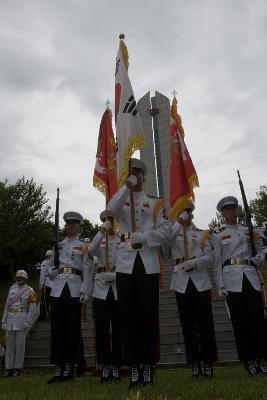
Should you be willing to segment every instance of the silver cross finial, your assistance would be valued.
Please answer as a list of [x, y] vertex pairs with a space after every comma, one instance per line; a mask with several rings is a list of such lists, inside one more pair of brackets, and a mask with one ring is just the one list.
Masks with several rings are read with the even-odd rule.
[[106, 103], [105, 103], [107, 107], [107, 109], [109, 109], [110, 103], [109, 99], [107, 99]]
[[173, 90], [172, 94], [175, 98], [177, 94], [176, 90]]

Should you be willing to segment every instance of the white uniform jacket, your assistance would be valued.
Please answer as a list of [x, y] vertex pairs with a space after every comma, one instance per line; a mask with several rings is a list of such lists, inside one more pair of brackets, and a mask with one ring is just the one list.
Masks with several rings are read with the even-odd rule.
[[[153, 217], [154, 209], [157, 203], [158, 199], [150, 198], [143, 191], [139, 192], [134, 192], [135, 212], [136, 230], [145, 233], [145, 242], [140, 250], [132, 249], [128, 240], [120, 242], [117, 254], [116, 272], [120, 272], [130, 274], [132, 273], [137, 251], [140, 254], [147, 274], [160, 273], [160, 267], [157, 247], [171, 240], [171, 224], [165, 217], [163, 208], [160, 209], [156, 216]], [[131, 220], [130, 191], [125, 184], [112, 198], [108, 205], [108, 210], [111, 215], [114, 216], [119, 223], [119, 236], [132, 231]]]
[[[59, 269], [57, 274], [54, 278], [51, 293], [51, 297], [60, 297], [62, 291], [66, 283], [68, 284], [71, 296], [72, 297], [80, 297], [81, 293], [88, 295], [91, 295], [92, 287], [92, 277], [93, 271], [92, 264], [89, 259], [87, 250], [83, 256], [82, 251], [84, 243], [77, 237], [70, 238], [66, 237], [63, 241], [59, 243]], [[81, 272], [81, 275], [73, 273], [63, 273], [62, 267], [74, 269]], [[51, 277], [53, 276], [54, 250], [50, 260], [50, 267], [49, 272]]]
[[[185, 273], [181, 272], [181, 264], [175, 265], [171, 281], [170, 289], [181, 293], [185, 293], [189, 279], [190, 277], [199, 293], [200, 292], [208, 290], [212, 287], [209, 276], [207, 272], [207, 268], [213, 265], [213, 259], [212, 248], [208, 240], [205, 240], [205, 233], [191, 225], [186, 228], [186, 233], [189, 257], [197, 257], [193, 260], [198, 264], [194, 271]], [[175, 222], [172, 228], [173, 237], [172, 240], [172, 251], [174, 259], [179, 259], [185, 257], [184, 242], [184, 237], [182, 225], [177, 222]], [[203, 246], [201, 245], [203, 240]]]
[[47, 259], [43, 261], [41, 265], [40, 274], [39, 284], [51, 288], [53, 283], [48, 274], [50, 266], [49, 259], [48, 261]]
[[6, 302], [3, 316], [2, 320], [2, 324], [7, 331], [13, 331], [24, 330], [29, 329], [33, 325], [35, 317], [36, 308], [36, 304], [31, 301], [34, 292], [32, 288], [26, 284], [19, 285], [15, 282], [10, 288]]
[[[116, 235], [108, 235], [108, 261], [109, 267], [113, 272], [104, 272], [105, 267], [106, 263], [105, 261], [106, 257], [106, 235], [100, 232], [99, 231], [90, 244], [89, 251], [89, 255], [96, 256], [98, 260], [98, 264], [96, 268], [96, 272], [93, 279], [93, 288], [92, 297], [104, 300], [106, 299], [110, 286], [112, 288], [115, 299], [117, 300], [116, 277], [115, 269], [116, 263], [116, 258], [118, 246], [120, 241]], [[103, 269], [103, 272], [97, 272], [100, 268]], [[112, 282], [113, 283], [105, 283], [105, 280]]]
[[[254, 266], [246, 265], [227, 265], [223, 266], [224, 262], [232, 258], [249, 259], [250, 257], [249, 240], [248, 227], [239, 224], [233, 225], [228, 225], [226, 224], [224, 229], [219, 233], [213, 235], [212, 240], [214, 248], [215, 266], [215, 274], [216, 286], [220, 288], [224, 287], [227, 291], [236, 292], [242, 292], [243, 273], [244, 273], [254, 288], [256, 290], [260, 291], [261, 287], [256, 268]], [[257, 252], [259, 249], [259, 243], [256, 242]]]

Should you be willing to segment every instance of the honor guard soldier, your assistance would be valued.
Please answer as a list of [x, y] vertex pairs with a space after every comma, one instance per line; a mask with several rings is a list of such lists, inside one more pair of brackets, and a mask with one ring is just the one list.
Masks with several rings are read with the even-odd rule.
[[[77, 360], [81, 343], [81, 311], [82, 303], [88, 302], [91, 289], [92, 268], [87, 251], [83, 251], [83, 242], [79, 239], [80, 225], [83, 221], [83, 217], [78, 213], [73, 211], [64, 213], [65, 229], [68, 236], [58, 245], [59, 255], [59, 268], [55, 269], [54, 267], [49, 270], [49, 274], [53, 282], [51, 293], [51, 357], [55, 364], [54, 377], [48, 382], [51, 383], [65, 381], [73, 377], [75, 364]], [[52, 254], [50, 263], [52, 267], [54, 258]]]
[[[193, 212], [195, 208], [192, 201], [188, 200], [184, 211], [173, 225], [172, 230], [173, 239], [172, 242], [172, 251], [176, 262], [171, 281], [171, 290], [175, 290], [177, 305], [182, 329], [183, 333], [188, 364], [192, 366], [192, 377], [196, 378], [202, 375], [210, 379], [213, 375], [213, 364], [217, 359], [217, 352], [212, 311], [211, 298], [211, 290], [212, 286], [207, 272], [207, 268], [213, 265], [213, 260], [212, 249], [207, 231], [202, 231], [198, 229], [192, 224]], [[203, 362], [203, 372], [201, 366], [201, 362]]]
[[114, 232], [114, 220], [111, 216], [107, 218], [107, 211], [104, 211], [100, 214], [100, 218], [103, 223], [99, 231], [90, 244], [89, 255], [97, 256], [98, 263], [93, 280], [93, 290], [92, 294], [93, 300], [93, 309], [95, 322], [96, 336], [96, 354], [97, 362], [102, 368], [101, 383], [107, 382], [112, 379], [116, 381], [120, 379], [120, 367], [122, 363], [121, 340], [118, 302], [117, 298], [116, 279], [115, 267], [116, 263], [116, 257], [119, 241], [118, 237]]
[[227, 196], [220, 200], [217, 206], [217, 210], [221, 212], [225, 221], [225, 225], [221, 232], [213, 235], [214, 252], [215, 260], [215, 277], [219, 295], [225, 297], [229, 310], [233, 327], [239, 359], [244, 363], [245, 368], [250, 375], [255, 375], [259, 373], [267, 374], [267, 370], [264, 359], [264, 347], [266, 339], [264, 325], [264, 313], [262, 301], [260, 280], [256, 269], [263, 264], [263, 256], [259, 251], [260, 247], [259, 245], [257, 231], [254, 232], [255, 246], [258, 253], [255, 257], [250, 257], [250, 245], [248, 228], [237, 223], [238, 213], [238, 200], [232, 196]]
[[16, 273], [16, 283], [12, 285], [9, 291], [2, 320], [2, 327], [6, 332], [5, 374], [4, 377], [19, 376], [24, 363], [24, 359], [26, 339], [27, 332], [31, 327], [36, 319], [36, 296], [32, 288], [27, 284], [28, 278], [26, 271], [22, 270], [18, 270]]
[[46, 259], [42, 262], [40, 271], [39, 286], [39, 292], [42, 292], [41, 293], [40, 315], [39, 320], [48, 320], [50, 317], [50, 296], [52, 284], [52, 281], [49, 276], [50, 260], [51, 255], [52, 257], [52, 250], [47, 250], [46, 253]]
[[[145, 163], [137, 159], [131, 159], [131, 174], [126, 180], [125, 185], [113, 196], [108, 205], [108, 211], [119, 223], [120, 242], [117, 254], [116, 271], [116, 278], [119, 304], [122, 318], [123, 340], [123, 348], [126, 365], [130, 367], [130, 389], [142, 384], [146, 386], [152, 384], [152, 377], [153, 367], [157, 361], [157, 352], [159, 325], [159, 282], [160, 264], [158, 254], [159, 246], [171, 240], [171, 225], [164, 215], [163, 200], [147, 197], [142, 188], [145, 179], [146, 169]], [[132, 232], [131, 205], [130, 192], [133, 188], [133, 200], [135, 208], [134, 218], [137, 232]], [[141, 374], [139, 367], [143, 365], [143, 374]]]

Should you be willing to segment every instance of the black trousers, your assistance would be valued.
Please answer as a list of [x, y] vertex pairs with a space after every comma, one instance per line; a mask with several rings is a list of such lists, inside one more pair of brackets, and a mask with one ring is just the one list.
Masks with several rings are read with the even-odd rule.
[[205, 362], [212, 363], [217, 360], [217, 351], [214, 328], [214, 327], [210, 294], [210, 290], [199, 292], [195, 286], [191, 279], [189, 279], [185, 293], [175, 292], [178, 309], [185, 343], [185, 347], [187, 358], [187, 362], [190, 364], [204, 360]]
[[70, 292], [67, 282], [66, 283], [59, 298], [51, 297], [51, 362], [55, 363], [59, 363], [64, 366], [65, 363], [70, 363], [74, 365], [77, 361], [81, 343], [81, 304], [78, 297], [72, 298]]
[[247, 278], [245, 274], [243, 274], [242, 292], [228, 292], [228, 295], [226, 299], [229, 309], [234, 332], [239, 359], [244, 362], [257, 358], [265, 358], [265, 343], [267, 339], [265, 333], [266, 331], [265, 326], [264, 313], [261, 295], [261, 292], [255, 290]]
[[141, 363], [155, 365], [157, 361], [157, 354], [159, 326], [159, 274], [146, 274], [146, 272], [140, 255], [137, 253], [132, 274], [117, 273], [116, 278], [119, 304], [121, 316], [121, 322], [123, 338], [123, 355], [126, 366], [140, 365]]
[[121, 334], [119, 310], [118, 300], [115, 300], [112, 288], [110, 286], [106, 300], [94, 298], [93, 303], [93, 310], [95, 322], [96, 338], [96, 355], [98, 364], [105, 365], [115, 365], [119, 366], [122, 365], [122, 357]]
[[51, 288], [43, 285], [42, 294], [40, 306], [40, 315], [39, 319], [41, 320], [45, 320], [50, 319], [50, 298]]

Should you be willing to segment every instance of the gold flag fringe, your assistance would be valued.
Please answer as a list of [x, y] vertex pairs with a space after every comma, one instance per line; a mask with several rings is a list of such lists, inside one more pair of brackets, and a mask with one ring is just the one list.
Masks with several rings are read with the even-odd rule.
[[98, 177], [99, 176], [94, 175], [93, 178], [93, 186], [98, 190], [106, 197], [107, 197], [108, 191], [107, 184]]
[[120, 171], [119, 172], [119, 183], [118, 181], [120, 188], [124, 184], [129, 172], [129, 161], [134, 151], [139, 150], [145, 147], [145, 139], [144, 134], [136, 134], [138, 135], [131, 136], [125, 149], [124, 155], [124, 159], [122, 167]]
[[193, 190], [194, 188], [199, 186], [197, 174], [193, 174], [189, 177], [188, 181], [189, 187], [189, 193], [186, 194], [178, 198], [175, 203], [170, 212], [170, 216], [172, 220], [176, 220], [177, 218], [186, 207], [189, 199], [195, 200]]

